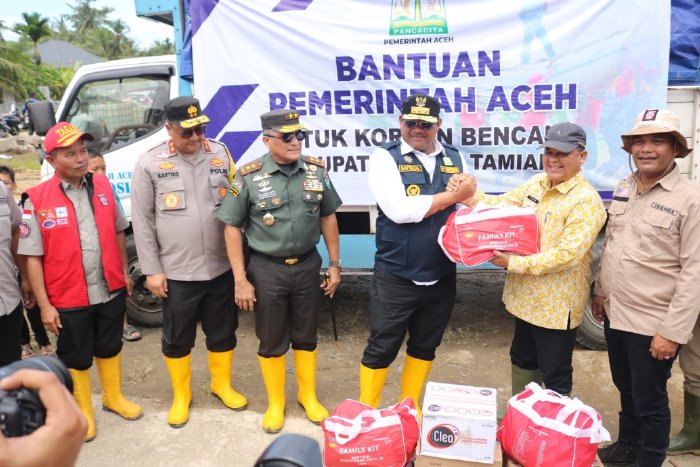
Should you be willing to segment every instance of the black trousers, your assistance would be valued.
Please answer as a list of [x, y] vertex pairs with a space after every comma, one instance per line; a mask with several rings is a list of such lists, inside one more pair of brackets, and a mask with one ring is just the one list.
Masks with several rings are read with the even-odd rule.
[[36, 341], [39, 346], [45, 346], [49, 344], [49, 340], [41, 318], [41, 313], [39, 307], [36, 305], [26, 311], [26, 316], [29, 321], [29, 325], [27, 324], [27, 320], [23, 318], [22, 321], [22, 329], [21, 333], [22, 337], [22, 345], [26, 344], [30, 344], [30, 336], [29, 327], [30, 325]]
[[110, 301], [84, 308], [65, 310], [59, 310], [59, 316], [62, 326], [59, 330], [59, 335], [57, 341], [57, 356], [70, 368], [78, 370], [86, 370], [90, 368], [94, 357], [101, 358], [112, 358], [122, 351], [122, 341], [123, 319], [126, 302], [126, 293], [122, 291]]
[[572, 389], [573, 375], [572, 358], [576, 335], [576, 329], [558, 330], [539, 327], [516, 317], [514, 336], [511, 345], [510, 352], [511, 364], [529, 370], [541, 370], [544, 386], [561, 394], [570, 394]]
[[387, 368], [395, 359], [408, 332], [407, 355], [418, 359], [430, 361], [434, 360], [436, 348], [440, 345], [444, 331], [450, 319], [456, 296], [456, 273], [450, 274], [430, 286], [417, 285], [411, 281], [394, 275], [375, 267], [374, 275], [370, 290], [370, 336], [363, 354], [362, 365], [374, 369]]
[[637, 449], [636, 466], [645, 467], [657, 467], [663, 464], [669, 444], [671, 421], [667, 384], [675, 358], [664, 360], [652, 358], [650, 352], [652, 337], [634, 333], [611, 329], [607, 317], [604, 324], [609, 360], [613, 382], [620, 393], [621, 410], [619, 414], [619, 431], [618, 442], [628, 448]]
[[260, 341], [258, 355], [265, 357], [277, 357], [285, 354], [291, 345], [294, 350], [314, 351], [317, 346], [317, 328], [321, 301], [320, 276], [321, 258], [316, 250], [307, 259], [292, 265], [280, 264], [256, 254], [252, 254], [247, 269], [247, 277], [255, 288], [255, 323], [256, 335]]
[[0, 316], [0, 366], [4, 366], [21, 358], [21, 323], [23, 319], [23, 306], [21, 300], [17, 307], [8, 315]]
[[235, 332], [238, 326], [238, 315], [234, 300], [234, 282], [231, 270], [209, 281], [186, 281], [168, 280], [168, 297], [163, 300], [163, 319], [162, 352], [168, 358], [179, 358], [189, 355], [195, 343], [197, 324], [201, 320], [203, 331], [206, 337], [206, 347], [211, 352], [224, 352], [234, 349], [237, 343]]

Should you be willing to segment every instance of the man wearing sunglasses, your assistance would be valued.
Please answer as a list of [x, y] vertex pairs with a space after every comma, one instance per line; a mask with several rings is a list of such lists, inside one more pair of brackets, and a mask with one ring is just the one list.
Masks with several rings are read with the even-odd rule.
[[168, 423], [177, 429], [188, 422], [190, 401], [191, 350], [194, 345], [197, 322], [201, 320], [208, 351], [208, 364], [211, 375], [210, 390], [231, 410], [244, 410], [248, 400], [231, 387], [231, 369], [236, 345], [237, 313], [234, 303], [233, 277], [224, 247], [224, 225], [215, 217], [234, 174], [234, 164], [225, 145], [204, 136], [205, 124], [211, 120], [202, 113], [198, 100], [187, 95], [170, 100], [165, 106], [169, 140], [145, 153], [136, 164], [132, 180], [132, 219], [140, 266], [147, 279], [146, 285], [152, 293], [163, 300], [163, 325], [162, 350], [173, 387], [173, 403], [168, 415]]
[[400, 119], [401, 140], [389, 143], [376, 150], [370, 158], [369, 185], [379, 209], [376, 225], [376, 251], [374, 276], [370, 291], [370, 334], [360, 366], [360, 401], [374, 407], [378, 406], [390, 364], [394, 361], [407, 333], [408, 340], [399, 400], [410, 396], [417, 406], [443, 333], [451, 314], [456, 294], [456, 266], [445, 256], [437, 242], [437, 235], [459, 200], [473, 195], [476, 185], [473, 177], [467, 176], [457, 192], [445, 191], [450, 177], [463, 171], [464, 161], [456, 147], [439, 142], [436, 137], [440, 126], [440, 102], [432, 97], [418, 93], [403, 100]]
[[[262, 114], [263, 143], [269, 150], [264, 156], [240, 167], [217, 216], [226, 224], [226, 245], [235, 278], [235, 301], [242, 310], [255, 311], [256, 335], [260, 341], [258, 357], [268, 397], [268, 407], [262, 422], [263, 430], [269, 433], [280, 432], [284, 423], [285, 395], [285, 354], [292, 345], [298, 388], [298, 401], [310, 421], [319, 424], [329, 413], [317, 400], [315, 386], [317, 359], [317, 327], [321, 296], [319, 292], [319, 272], [322, 261], [316, 247], [322, 233], [329, 255], [329, 279], [321, 284], [324, 293], [332, 298], [340, 282], [339, 234], [335, 212], [342, 202], [335, 190], [322, 159], [301, 155], [302, 142], [306, 136], [305, 128], [299, 121], [299, 113], [288, 109], [279, 109]], [[244, 260], [243, 226], [250, 253], [248, 262]]]

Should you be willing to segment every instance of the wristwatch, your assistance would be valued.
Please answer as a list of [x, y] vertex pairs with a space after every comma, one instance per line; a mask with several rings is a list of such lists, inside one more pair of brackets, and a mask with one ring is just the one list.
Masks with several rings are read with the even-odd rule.
[[342, 270], [341, 265], [342, 261], [339, 259], [337, 260], [330, 260], [329, 262], [329, 266], [327, 267], [337, 267], [337, 268]]

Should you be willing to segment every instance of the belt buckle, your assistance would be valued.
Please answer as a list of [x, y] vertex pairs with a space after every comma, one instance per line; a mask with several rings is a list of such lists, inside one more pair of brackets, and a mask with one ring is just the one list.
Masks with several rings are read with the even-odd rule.
[[285, 265], [292, 265], [296, 264], [299, 260], [299, 259], [295, 257], [293, 258], [288, 258], [284, 260]]

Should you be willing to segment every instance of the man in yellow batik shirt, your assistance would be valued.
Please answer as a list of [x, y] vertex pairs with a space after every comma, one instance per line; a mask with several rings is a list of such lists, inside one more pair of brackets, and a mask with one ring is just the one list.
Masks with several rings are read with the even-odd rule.
[[[525, 257], [496, 251], [492, 264], [508, 269], [502, 298], [507, 310], [516, 317], [515, 330], [510, 351], [512, 367], [512, 393], [517, 394], [530, 382], [544, 383], [545, 387], [566, 395], [571, 393], [573, 372], [572, 357], [577, 327], [582, 323], [584, 311], [590, 295], [592, 247], [606, 219], [606, 212], [600, 196], [580, 171], [587, 157], [585, 132], [580, 126], [570, 123], [560, 123], [551, 127], [545, 135], [543, 162], [545, 173], [536, 175], [520, 186], [502, 195], [487, 195], [480, 191], [467, 204], [483, 202], [489, 205], [511, 205], [535, 208], [540, 230], [540, 252]], [[456, 187], [461, 174], [454, 177], [448, 189]]]

